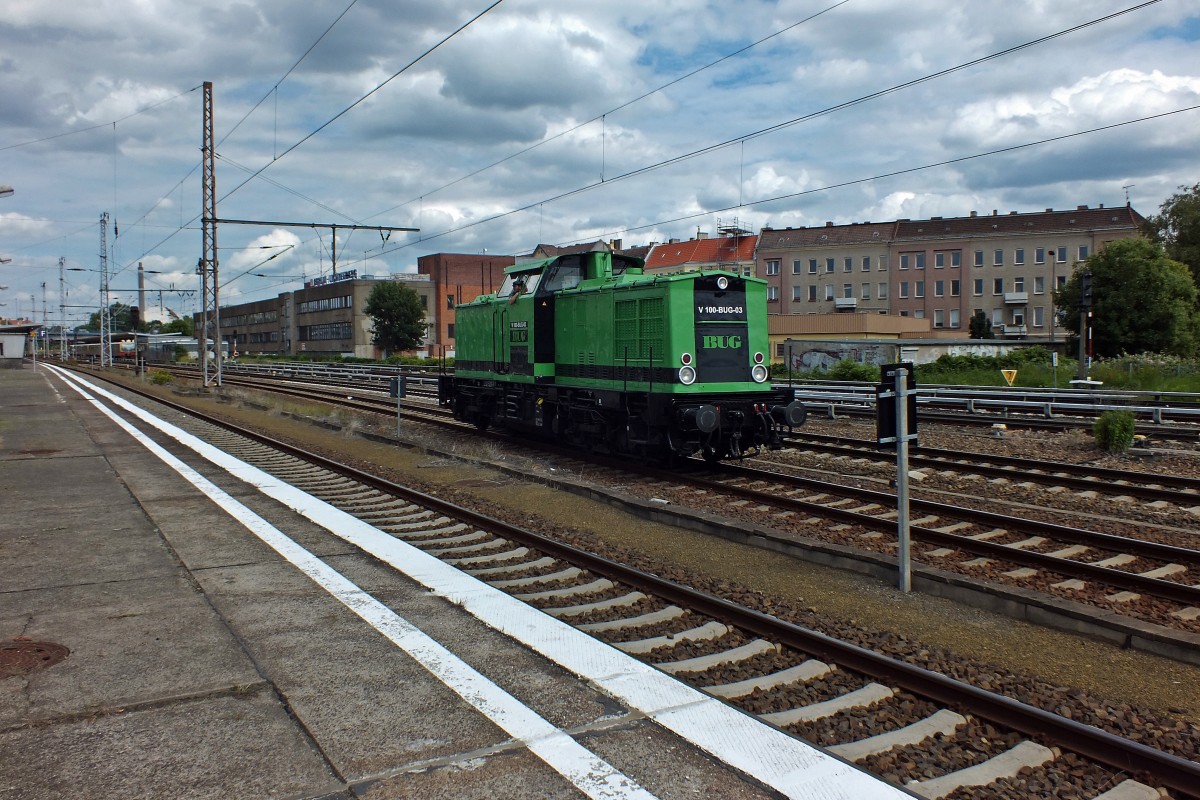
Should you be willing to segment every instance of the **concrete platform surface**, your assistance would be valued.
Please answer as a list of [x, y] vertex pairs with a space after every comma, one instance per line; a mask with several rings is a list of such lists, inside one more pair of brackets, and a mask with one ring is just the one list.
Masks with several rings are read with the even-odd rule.
[[[655, 682], [670, 678], [438, 563], [430, 564], [365, 523], [338, 518], [306, 495], [188, 444], [105, 394], [41, 366], [0, 372], [0, 798], [41, 798], [488, 798], [909, 797], [689, 689]], [[20, 660], [40, 643], [70, 649], [65, 658], [46, 667]], [[706, 713], [727, 738], [697, 734]], [[746, 745], [761, 728], [763, 747]]]

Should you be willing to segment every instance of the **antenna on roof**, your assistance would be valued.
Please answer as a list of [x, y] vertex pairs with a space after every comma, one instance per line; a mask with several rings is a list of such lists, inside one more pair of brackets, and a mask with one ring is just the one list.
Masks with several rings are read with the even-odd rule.
[[1129, 196], [1129, 189], [1134, 187], [1136, 185], [1130, 184], [1131, 185], [1126, 185], [1122, 187], [1125, 192], [1125, 196], [1126, 204], [1128, 207], [1130, 203]]

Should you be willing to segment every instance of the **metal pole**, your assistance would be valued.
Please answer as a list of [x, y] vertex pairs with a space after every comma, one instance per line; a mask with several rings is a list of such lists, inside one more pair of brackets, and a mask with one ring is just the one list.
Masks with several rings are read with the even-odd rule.
[[65, 267], [66, 257], [60, 257], [59, 262], [59, 276], [60, 292], [59, 311], [60, 357], [60, 361], [65, 362], [67, 357], [66, 356], [65, 315]]
[[899, 569], [899, 589], [906, 593], [911, 592], [911, 565], [910, 542], [908, 461], [908, 441], [907, 398], [912, 393], [907, 390], [907, 369], [901, 368], [895, 372], [896, 432], [897, 482], [897, 523], [899, 543], [898, 553]]

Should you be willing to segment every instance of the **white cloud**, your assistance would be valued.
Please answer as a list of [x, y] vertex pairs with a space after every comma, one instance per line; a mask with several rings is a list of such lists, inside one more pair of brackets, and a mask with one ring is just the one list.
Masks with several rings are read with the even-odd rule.
[[[932, 0], [855, 0], [789, 29], [819, 9], [801, 0], [614, 0], [600, 4], [507, 0], [363, 101], [350, 107], [481, 10], [482, 4], [449, 0], [360, 0], [326, 33], [346, 1], [103, 0], [83, 6], [62, 0], [9, 0], [0, 28], [0, 182], [17, 187], [14, 197], [0, 199], [0, 251], [32, 265], [9, 282], [26, 294], [54, 273], [59, 255], [78, 268], [96, 266], [100, 211], [122, 224], [111, 258], [117, 269], [135, 268], [139, 260], [181, 287], [192, 280], [199, 251], [201, 110], [199, 84], [213, 81], [220, 217], [419, 226], [420, 235], [396, 234], [387, 246], [360, 232], [339, 242], [339, 252], [371, 273], [408, 270], [427, 252], [523, 252], [536, 245], [614, 234], [631, 244], [714, 229], [718, 216], [753, 226], [887, 219], [1123, 202], [1126, 185], [1136, 208], [1149, 213], [1177, 186], [1199, 180], [1196, 112], [996, 157], [914, 172], [911, 168], [1195, 105], [1200, 94], [1199, 11], [1182, 3], [1157, 4], [1034, 47], [739, 143], [738, 138], [1122, 10], [1117, 0], [1082, 6], [1038, 0], [953, 4]], [[315, 275], [331, 266], [328, 229], [287, 233], [295, 247], [259, 270], [272, 275]], [[269, 230], [225, 225], [220, 246], [238, 248], [283, 240]], [[287, 287], [247, 275], [229, 289], [243, 297], [268, 296]], [[786, 27], [778, 36], [627, 106], [617, 107]], [[221, 257], [232, 275], [269, 251], [234, 249]], [[603, 114], [603, 119], [517, 156], [517, 152]], [[639, 170], [697, 151], [706, 151], [662, 169]], [[312, 47], [297, 68], [273, 91], [281, 77]]]

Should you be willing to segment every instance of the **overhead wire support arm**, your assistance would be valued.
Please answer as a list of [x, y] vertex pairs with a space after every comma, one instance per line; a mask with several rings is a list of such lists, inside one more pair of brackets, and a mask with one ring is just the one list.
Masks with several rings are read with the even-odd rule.
[[336, 235], [338, 230], [364, 230], [390, 233], [395, 232], [420, 232], [419, 228], [388, 226], [377, 226], [353, 224], [306, 222], [296, 222], [228, 219], [216, 218], [209, 220], [204, 223], [249, 225], [269, 227], [329, 228], [332, 232], [332, 244], [331, 255], [333, 271], [337, 271]]

